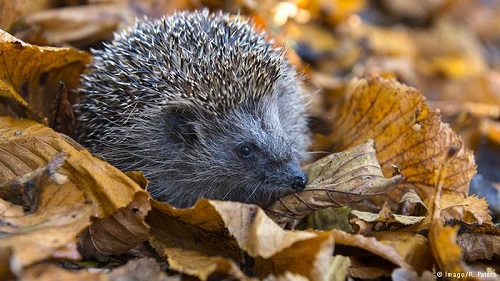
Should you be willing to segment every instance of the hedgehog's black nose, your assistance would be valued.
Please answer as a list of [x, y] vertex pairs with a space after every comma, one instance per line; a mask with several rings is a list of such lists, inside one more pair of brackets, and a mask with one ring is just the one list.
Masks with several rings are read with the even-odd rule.
[[296, 190], [299, 191], [304, 189], [306, 185], [307, 181], [307, 177], [302, 171], [300, 174], [295, 177], [292, 181], [292, 183], [291, 187]]

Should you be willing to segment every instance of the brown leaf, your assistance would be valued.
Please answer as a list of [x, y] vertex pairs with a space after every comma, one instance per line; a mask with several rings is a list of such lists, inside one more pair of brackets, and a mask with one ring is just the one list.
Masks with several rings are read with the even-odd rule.
[[48, 6], [47, 0], [41, 1], [20, 1], [0, 0], [0, 29], [9, 30], [11, 29], [12, 25], [25, 15], [30, 13], [34, 11], [42, 9]]
[[495, 255], [500, 257], [500, 235], [496, 234], [496, 235], [481, 233], [460, 233], [457, 238], [457, 244], [461, 247], [464, 258], [466, 260], [472, 261], [480, 259], [484, 259], [491, 260]]
[[[69, 157], [62, 167], [61, 172], [73, 183], [84, 192], [88, 199], [98, 206], [94, 215], [102, 218], [112, 214], [119, 208], [126, 207], [132, 202], [136, 193], [141, 193], [148, 196], [137, 184], [117, 169], [103, 161], [94, 157], [87, 151], [73, 141], [55, 132], [51, 129], [35, 122], [23, 119], [8, 117], [0, 117], [0, 157], [4, 162], [0, 172], [0, 186], [9, 180], [30, 172], [39, 167], [47, 164], [49, 159], [59, 152], [66, 152]], [[148, 205], [141, 207], [140, 212], [147, 213]]]
[[335, 240], [335, 243], [343, 245], [357, 247], [365, 250], [381, 257], [387, 260], [400, 267], [413, 268], [405, 260], [403, 256], [399, 253], [391, 246], [385, 245], [373, 237], [367, 237], [357, 234], [351, 234], [341, 231], [335, 230], [331, 231]]
[[420, 197], [419, 197], [417, 193], [412, 189], [404, 193], [399, 202], [398, 213], [405, 215], [409, 215], [418, 216], [427, 214], [427, 208]]
[[[361, 144], [370, 138], [374, 138], [378, 161], [382, 167], [391, 164], [396, 165], [405, 176], [405, 180], [386, 196], [383, 200], [390, 199], [391, 207], [395, 209], [404, 191], [414, 189], [427, 205], [430, 197], [432, 197], [436, 181], [434, 171], [438, 169], [442, 158], [446, 154], [449, 147], [454, 146], [459, 148], [456, 157], [448, 163], [449, 167], [449, 172], [443, 186], [445, 193], [454, 193], [463, 196], [467, 194], [469, 182], [476, 170], [472, 153], [464, 147], [461, 140], [448, 125], [441, 122], [439, 112], [430, 110], [424, 101], [424, 97], [416, 90], [392, 80], [378, 77], [373, 77], [366, 79], [353, 79], [346, 90], [343, 102], [336, 108], [331, 111], [331, 120], [335, 120], [333, 125], [330, 146], [318, 147], [317, 150], [329, 150], [338, 151]], [[370, 199], [381, 205], [383, 201], [375, 197]]]
[[75, 119], [72, 106], [69, 101], [67, 88], [61, 80], [59, 90], [53, 102], [52, 100], [51, 107], [51, 112], [49, 122], [49, 126], [55, 130], [55, 131], [63, 133], [72, 138], [75, 138]]
[[[89, 238], [100, 243], [94, 244], [90, 241], [82, 241], [83, 245], [91, 244], [98, 247], [97, 251], [102, 254], [123, 252], [127, 248], [132, 248], [147, 238], [147, 232], [143, 220], [150, 207], [148, 193], [142, 189], [131, 179], [114, 167], [99, 159], [95, 158], [73, 141], [36, 122], [8, 117], [1, 117], [0, 122], [0, 158], [3, 164], [0, 169], [0, 185], [11, 179], [28, 173], [40, 166], [45, 165], [52, 156], [62, 151], [69, 157], [59, 171], [69, 179], [68, 184], [74, 185], [81, 192], [78, 196], [59, 199], [70, 205], [85, 202], [94, 206], [92, 216], [107, 219], [98, 220], [92, 229], [99, 229], [99, 236], [95, 234]], [[58, 214], [56, 209], [49, 211]], [[109, 229], [114, 231], [101, 231]]]
[[456, 154], [456, 150], [450, 149], [446, 154], [440, 168], [437, 172], [435, 193], [432, 197], [432, 203], [429, 232], [428, 237], [433, 256], [441, 272], [457, 274], [466, 274], [471, 269], [464, 263], [461, 249], [457, 244], [457, 235], [459, 228], [458, 226], [444, 226], [440, 205], [443, 192], [443, 187], [449, 171], [449, 167], [448, 163], [451, 162]]
[[[52, 258], [63, 258], [76, 259], [80, 257], [76, 245], [76, 238], [79, 233], [90, 224], [90, 217], [94, 210], [94, 206], [85, 200], [84, 194], [71, 182], [66, 180], [66, 177], [59, 173], [64, 169], [55, 167], [60, 166], [61, 154], [45, 166], [12, 182], [16, 184], [35, 183], [39, 185], [40, 193], [37, 200], [38, 204], [33, 213], [23, 214], [19, 212], [4, 212], [0, 214], [1, 227], [0, 232], [4, 234], [0, 242], [0, 249], [11, 250], [10, 267], [18, 277], [24, 266]], [[13, 208], [10, 203], [0, 199], [0, 209]]]
[[132, 203], [127, 207], [117, 209], [114, 213], [107, 217], [102, 219], [97, 219], [93, 221], [92, 225], [79, 235], [79, 248], [82, 255], [87, 258], [94, 258], [101, 259], [113, 255], [119, 255], [124, 253], [148, 239], [149, 228], [144, 221], [146, 213], [139, 210], [142, 206], [133, 206], [138, 205], [146, 206], [150, 197], [142, 193], [137, 193]]
[[138, 280], [151, 281], [180, 281], [181, 279], [180, 275], [176, 276], [167, 276], [164, 271], [160, 268], [159, 263], [153, 259], [149, 258], [140, 258], [142, 259], [132, 260], [128, 262], [123, 266], [114, 269], [109, 273], [107, 275], [108, 280], [113, 281], [134, 281]]
[[239, 268], [243, 268], [245, 272], [253, 272], [262, 278], [270, 274], [277, 276], [286, 272], [298, 274], [317, 280], [328, 268], [331, 258], [333, 243], [330, 233], [285, 231], [268, 218], [258, 206], [234, 202], [210, 201], [202, 199], [191, 209], [176, 209], [166, 204], [153, 201], [154, 210], [148, 214], [147, 221], [151, 228], [152, 244], [159, 253], [167, 258], [171, 268], [204, 279], [213, 276], [231, 276], [235, 278], [248, 278]]
[[429, 243], [428, 239], [424, 236], [420, 234], [416, 234], [408, 232], [396, 231], [381, 231], [374, 233], [374, 236], [381, 244], [392, 247], [414, 270], [420, 273], [426, 270], [432, 270], [433, 262], [429, 257], [431, 255]]
[[347, 232], [352, 232], [352, 228], [349, 221], [349, 215], [352, 209], [348, 207], [329, 207], [331, 208], [320, 209], [308, 215], [297, 225], [297, 229], [309, 229], [311, 228], [319, 230], [327, 230], [336, 229], [343, 230]]
[[[49, 106], [58, 92], [60, 81], [64, 81], [69, 88], [75, 88], [79, 83], [79, 76], [90, 61], [92, 57], [88, 53], [69, 48], [40, 47], [28, 44], [21, 41], [0, 30], [0, 97], [7, 97], [15, 100], [6, 100], [11, 110], [8, 114], [32, 118], [40, 122], [44, 122], [45, 118], [50, 117], [50, 110]], [[74, 97], [70, 97], [70, 100], [74, 101]]]
[[266, 210], [269, 216], [279, 224], [289, 227], [293, 227], [296, 223], [308, 214], [320, 208], [325, 208], [333, 206], [338, 207], [362, 200], [372, 196], [386, 193], [393, 188], [397, 183], [403, 179], [402, 174], [396, 174], [389, 178], [385, 178], [377, 161], [373, 145], [373, 141], [370, 140], [363, 144], [346, 151], [330, 155], [321, 159], [305, 168], [305, 171], [309, 179], [309, 183], [304, 190], [283, 196], [276, 201]]
[[103, 41], [109, 41], [112, 37], [113, 32], [129, 25], [134, 22], [134, 15], [130, 9], [127, 9], [127, 3], [124, 1], [114, 1], [116, 2], [108, 5], [104, 4], [94, 5], [81, 5], [70, 7], [61, 7], [57, 9], [51, 9], [38, 11], [28, 14], [23, 18], [26, 29], [17, 34], [21, 39], [38, 44], [45, 43], [45, 45], [60, 46], [69, 44], [81, 48], [87, 48]]
[[45, 186], [53, 183], [62, 184], [68, 179], [63, 175], [59, 174], [57, 171], [64, 162], [67, 157], [62, 153], [59, 153], [54, 156], [45, 167], [40, 167], [32, 172], [19, 177], [10, 182], [0, 187], [0, 197], [14, 204], [19, 205], [27, 212], [32, 213], [36, 211], [42, 203], [40, 201], [42, 191]]

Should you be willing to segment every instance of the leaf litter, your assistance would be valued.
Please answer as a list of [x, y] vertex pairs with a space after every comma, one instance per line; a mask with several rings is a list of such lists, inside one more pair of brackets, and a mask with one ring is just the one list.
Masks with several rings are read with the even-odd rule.
[[[205, 280], [214, 278], [286, 280], [344, 280], [348, 277], [365, 279], [391, 275], [394, 280], [434, 280], [439, 272], [459, 273], [481, 272], [496, 276], [491, 261], [498, 259], [500, 234], [489, 213], [484, 199], [468, 195], [468, 185], [476, 171], [474, 156], [450, 125], [442, 122], [442, 113], [428, 106], [440, 102], [426, 101], [419, 90], [447, 94], [459, 84], [463, 92], [470, 85], [480, 85], [486, 96], [494, 85], [494, 73], [482, 74], [489, 69], [471, 35], [444, 21], [435, 25], [431, 32], [385, 29], [360, 22], [355, 13], [366, 7], [363, 0], [333, 9], [322, 1], [312, 1], [300, 9], [336, 28], [333, 34], [312, 22], [307, 25], [310, 34], [293, 32], [307, 27], [288, 20], [282, 29], [285, 36], [313, 36], [325, 59], [318, 63], [311, 57], [312, 72], [290, 50], [286, 51], [300, 70], [310, 71], [311, 81], [324, 89], [323, 100], [311, 101], [318, 106], [314, 111], [327, 128], [316, 135], [313, 150], [329, 152], [327, 156], [305, 167], [310, 180], [305, 190], [284, 196], [265, 210], [248, 204], [200, 199], [191, 209], [177, 209], [149, 198], [146, 181], [140, 172], [124, 174], [86, 151], [71, 139], [48, 128], [48, 120], [66, 121], [64, 116], [51, 116], [59, 110], [50, 107], [59, 91], [59, 81], [63, 80], [70, 90], [65, 97], [63, 112], [76, 97], [72, 91], [90, 58], [88, 53], [69, 48], [41, 47], [25, 43], [3, 32], [1, 38], [0, 97], [2, 114], [25, 118], [0, 117], [0, 201], [2, 229], [0, 239], [1, 278], [9, 278], [79, 280], [118, 279], [136, 277], [141, 280], [178, 280], [188, 276]], [[64, 28], [33, 37], [33, 31], [15, 34], [38, 43], [52, 37], [54, 46], [65, 40], [77, 46], [88, 46], [94, 38], [104, 38], [119, 21], [128, 22], [139, 6], [120, 3], [125, 12], [121, 16], [115, 13], [111, 22], [89, 21], [71, 37]], [[61, 21], [68, 15], [78, 15], [77, 8], [32, 12], [39, 8], [10, 3], [3, 8], [14, 12], [0, 20], [1, 29], [10, 27], [25, 16], [30, 24], [50, 29], [50, 20]], [[352, 69], [353, 76], [361, 76], [353, 63], [361, 61], [375, 74], [343, 81], [330, 74]], [[245, 3], [257, 22], [272, 26], [269, 13]], [[482, 117], [494, 116], [489, 95], [478, 99], [489, 112], [466, 111]], [[345, 225], [333, 230], [324, 228], [339, 210]], [[439, 50], [426, 43], [443, 37], [452, 42]], [[385, 2], [386, 8], [404, 14], [390, 1]], [[432, 14], [419, 13], [417, 19], [434, 20]], [[10, 71], [19, 67], [20, 62], [28, 65], [23, 72]], [[190, 3], [180, 1], [177, 8], [193, 8]], [[393, 77], [410, 82], [416, 89], [397, 82]], [[85, 261], [97, 261], [109, 266], [91, 266]], [[424, 56], [420, 64], [413, 65], [413, 58]], [[142, 11], [154, 11], [143, 2]], [[370, 45], [365, 53], [362, 41]], [[164, 12], [175, 7], [164, 5]], [[62, 261], [72, 262], [73, 269]], [[455, 34], [466, 34], [460, 40]], [[83, 6], [90, 11], [97, 7]]]

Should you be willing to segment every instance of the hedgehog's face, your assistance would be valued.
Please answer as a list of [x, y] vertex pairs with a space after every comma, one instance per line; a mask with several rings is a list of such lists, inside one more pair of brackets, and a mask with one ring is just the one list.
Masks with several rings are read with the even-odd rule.
[[308, 179], [300, 167], [304, 149], [302, 140], [293, 139], [304, 132], [293, 132], [284, 127], [280, 119], [280, 113], [276, 110], [259, 110], [255, 108], [245, 108], [231, 112], [222, 117], [205, 119], [197, 115], [187, 114], [187, 111], [182, 112], [182, 118], [179, 114], [169, 117], [174, 121], [169, 123], [175, 127], [176, 140], [184, 144], [184, 154], [194, 181], [197, 185], [193, 184], [190, 188], [200, 188], [200, 192], [205, 198], [224, 200], [230, 200], [253, 203], [266, 207], [281, 195], [303, 189]]

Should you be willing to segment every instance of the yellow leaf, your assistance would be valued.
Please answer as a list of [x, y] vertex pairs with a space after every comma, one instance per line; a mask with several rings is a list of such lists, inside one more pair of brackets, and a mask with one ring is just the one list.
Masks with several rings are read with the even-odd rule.
[[[41, 47], [28, 44], [21, 41], [13, 37], [4, 31], [0, 29], [0, 97], [11, 97], [16, 101], [10, 103], [11, 109], [19, 116], [33, 118], [39, 122], [43, 122], [45, 118], [50, 117], [50, 105], [58, 91], [60, 81], [64, 81], [68, 88], [72, 89], [79, 85], [79, 76], [83, 71], [86, 64], [90, 63], [91, 57], [88, 53], [69, 48]], [[74, 101], [74, 97], [69, 99]]]
[[[97, 220], [90, 230], [91, 236], [87, 236], [91, 241], [87, 240], [81, 241], [82, 245], [90, 245], [94, 247], [98, 247], [97, 252], [101, 254], [112, 253], [121, 253], [147, 239], [147, 227], [144, 223], [144, 218], [150, 208], [149, 199], [149, 194], [124, 174], [109, 164], [93, 156], [72, 140], [42, 125], [32, 121], [10, 117], [0, 117], [0, 158], [2, 162], [0, 169], [0, 186], [15, 178], [31, 172], [38, 167], [46, 165], [53, 156], [61, 152], [65, 153], [68, 157], [60, 169], [60, 173], [67, 177], [69, 183], [80, 191], [78, 196], [61, 199], [70, 206], [79, 202], [85, 202], [94, 206], [91, 216], [97, 217], [105, 220]], [[101, 231], [109, 228], [115, 231]], [[65, 212], [58, 215], [67, 215]], [[50, 211], [56, 212], [57, 208]]]
[[243, 278], [243, 273], [236, 269], [241, 268], [255, 272], [261, 279], [270, 274], [278, 276], [287, 272], [304, 276], [316, 280], [322, 280], [330, 265], [333, 243], [331, 235], [327, 232], [313, 232], [285, 231], [268, 218], [258, 206], [234, 202], [212, 201], [200, 199], [193, 208], [185, 209], [176, 209], [166, 204], [153, 201], [153, 209], [147, 217], [147, 221], [151, 228], [153, 246], [161, 255], [166, 257], [173, 269], [205, 279], [216, 274], [236, 278]]
[[424, 97], [415, 89], [399, 83], [394, 80], [377, 77], [372, 77], [367, 79], [353, 79], [349, 84], [342, 102], [338, 107], [332, 110], [330, 118], [334, 121], [329, 146], [318, 147], [317, 150], [328, 150], [339, 151], [361, 144], [370, 138], [374, 139], [377, 156], [381, 166], [396, 165], [405, 177], [404, 181], [400, 184], [384, 198], [372, 198], [379, 206], [388, 198], [391, 204], [395, 209], [404, 191], [414, 189], [427, 205], [429, 198], [433, 196], [436, 180], [434, 171], [438, 169], [442, 158], [447, 153], [449, 146], [458, 147], [457, 155], [448, 164], [449, 172], [443, 186], [444, 192], [457, 194], [465, 198], [470, 180], [475, 173], [476, 169], [472, 152], [464, 147], [462, 140], [456, 135], [448, 125], [441, 122], [439, 112], [430, 110], [424, 101]]
[[[24, 267], [34, 263], [53, 258], [63, 258], [76, 259], [80, 257], [76, 244], [77, 235], [90, 224], [90, 217], [95, 207], [85, 200], [83, 193], [75, 185], [60, 174], [60, 165], [64, 161], [64, 157], [60, 154], [46, 165], [1, 187], [1, 190], [16, 189], [22, 186], [27, 189], [34, 189], [39, 190], [39, 194], [33, 194], [36, 199], [29, 213], [0, 213], [2, 239], [0, 239], [0, 253], [10, 249], [9, 260], [10, 269], [16, 274], [20, 273]], [[12, 205], [0, 198], [0, 208], [3, 209], [7, 206], [12, 207]]]

